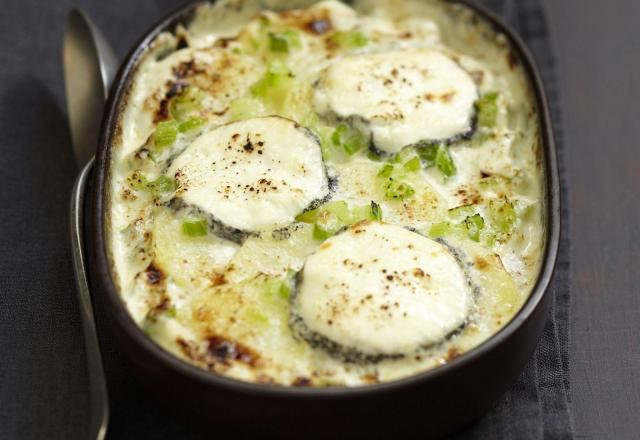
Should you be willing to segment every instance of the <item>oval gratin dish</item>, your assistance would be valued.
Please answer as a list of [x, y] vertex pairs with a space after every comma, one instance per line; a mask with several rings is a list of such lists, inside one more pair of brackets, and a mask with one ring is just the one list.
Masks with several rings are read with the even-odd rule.
[[560, 227], [560, 195], [557, 161], [549, 110], [540, 74], [531, 55], [518, 35], [493, 13], [469, 0], [450, 0], [472, 10], [482, 20], [486, 20], [499, 33], [504, 35], [527, 76], [537, 110], [541, 150], [539, 154], [543, 187], [541, 196], [543, 241], [539, 274], [530, 294], [514, 317], [490, 338], [441, 365], [403, 378], [362, 386], [299, 387], [246, 382], [200, 368], [168, 352], [147, 335], [135, 321], [122, 298], [114, 278], [114, 267], [109, 244], [111, 181], [113, 177], [111, 146], [121, 127], [119, 122], [142, 58], [156, 38], [164, 32], [174, 32], [192, 19], [199, 2], [186, 5], [154, 25], [133, 48], [122, 64], [112, 87], [103, 118], [94, 173], [92, 209], [92, 261], [90, 273], [94, 290], [94, 299], [103, 303], [114, 335], [136, 376], [154, 397], [179, 414], [213, 435], [288, 437], [378, 437], [386, 435], [418, 435], [422, 438], [435, 438], [460, 429], [483, 414], [518, 377], [535, 348], [547, 320], [552, 297], [549, 287], [558, 250]]

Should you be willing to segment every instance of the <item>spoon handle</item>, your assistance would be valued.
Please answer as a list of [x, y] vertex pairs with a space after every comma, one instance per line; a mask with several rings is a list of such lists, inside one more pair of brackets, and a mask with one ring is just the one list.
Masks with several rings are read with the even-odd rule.
[[94, 160], [92, 157], [77, 177], [72, 193], [70, 211], [70, 226], [73, 262], [86, 350], [90, 390], [91, 428], [91, 439], [103, 440], [106, 434], [109, 416], [109, 404], [105, 377], [92, 302], [87, 276], [85, 262], [86, 250], [84, 244], [83, 230], [84, 204], [87, 185], [92, 169]]

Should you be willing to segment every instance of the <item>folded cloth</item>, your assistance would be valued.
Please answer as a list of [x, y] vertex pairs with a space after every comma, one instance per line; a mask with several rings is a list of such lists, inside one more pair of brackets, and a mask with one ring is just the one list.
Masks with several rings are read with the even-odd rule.
[[559, 161], [563, 205], [561, 214], [562, 224], [558, 258], [554, 277], [550, 287], [554, 297], [551, 313], [537, 348], [518, 381], [504, 394], [491, 411], [478, 421], [453, 438], [460, 439], [574, 439], [572, 419], [568, 403], [570, 396], [568, 353], [570, 325], [570, 271], [569, 212], [566, 201], [566, 170], [564, 166], [564, 150], [561, 127], [561, 120], [555, 62], [541, 0], [485, 0], [481, 2], [497, 13], [514, 28], [523, 39], [533, 54], [542, 75], [552, 115]]
[[[0, 18], [0, 38], [9, 43], [0, 53], [0, 150], [0, 227], [0, 347], [3, 357], [0, 364], [0, 439], [62, 439], [81, 438], [89, 418], [88, 386], [80, 320], [71, 265], [67, 220], [68, 199], [76, 170], [71, 153], [64, 111], [60, 45], [65, 14], [76, 2], [69, 0], [46, 2], [35, 0], [5, 0]], [[569, 250], [568, 213], [565, 209], [558, 264], [552, 287], [555, 296], [553, 310], [537, 349], [518, 382], [502, 396], [490, 412], [454, 437], [461, 439], [561, 439], [573, 437], [568, 402]], [[116, 439], [199, 439], [204, 437], [157, 405], [132, 377], [122, 355], [114, 346], [104, 319], [104, 310], [97, 309], [112, 410], [109, 437]], [[486, 4], [514, 26], [534, 53], [543, 74], [554, 118], [561, 166], [563, 157], [555, 64], [550, 47], [549, 36], [540, 0], [483, 0]], [[143, 2], [86, 0], [81, 3], [122, 55], [147, 25], [178, 5], [179, 0], [158, 0]], [[566, 180], [563, 167], [560, 179]]]

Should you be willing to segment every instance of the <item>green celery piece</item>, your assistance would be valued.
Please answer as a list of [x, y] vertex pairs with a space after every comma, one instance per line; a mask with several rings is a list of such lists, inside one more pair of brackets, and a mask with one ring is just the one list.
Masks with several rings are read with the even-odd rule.
[[439, 145], [438, 149], [436, 154], [435, 163], [442, 175], [446, 178], [450, 177], [456, 173], [456, 168], [452, 158], [449, 153], [448, 148], [443, 145]]
[[350, 213], [348, 204], [344, 201], [332, 201], [334, 202], [329, 202], [322, 206], [322, 211], [330, 213], [336, 216], [338, 220], [345, 223], [349, 222], [350, 218]]
[[480, 234], [484, 226], [484, 220], [479, 214], [475, 214], [475, 215], [467, 217], [464, 222], [466, 227], [468, 236], [474, 241], [479, 242], [480, 240]]
[[321, 122], [319, 116], [315, 113], [309, 113], [303, 120], [301, 124], [313, 132], [319, 139], [323, 157], [324, 160], [328, 160], [330, 155], [331, 142], [330, 138], [332, 134], [332, 129]]
[[344, 123], [340, 123], [336, 127], [331, 136], [331, 138], [333, 145], [338, 146], [342, 145], [343, 142], [347, 135], [349, 131], [348, 125]]
[[488, 208], [489, 219], [494, 230], [503, 236], [511, 234], [515, 225], [517, 219], [517, 215], [513, 204], [507, 201], [490, 201]]
[[499, 96], [498, 92], [491, 92], [484, 95], [476, 102], [477, 122], [480, 127], [489, 128], [493, 128], [496, 124], [497, 121], [498, 107], [497, 101]]
[[264, 76], [249, 88], [253, 96], [264, 98], [268, 97], [269, 93], [275, 89], [286, 88], [290, 83], [292, 78], [290, 73], [286, 67], [278, 63], [273, 63], [268, 68]]
[[155, 196], [165, 193], [167, 193], [175, 191], [177, 187], [175, 180], [169, 177], [162, 175], [150, 182], [143, 174], [137, 172], [127, 179], [130, 186], [136, 190], [148, 192]]
[[191, 237], [195, 237], [206, 236], [208, 232], [208, 224], [206, 220], [202, 219], [192, 219], [183, 221], [182, 226], [182, 232], [187, 236]]
[[188, 132], [192, 130], [196, 129], [203, 125], [204, 121], [202, 118], [195, 116], [191, 117], [190, 117], [183, 122], [179, 124], [178, 129], [179, 132]]
[[320, 214], [320, 210], [321, 209], [317, 208], [316, 209], [305, 211], [295, 217], [295, 220], [301, 222], [310, 224], [315, 223], [318, 219]]
[[471, 204], [467, 205], [464, 205], [449, 209], [448, 212], [450, 219], [454, 220], [459, 221], [467, 217], [472, 216], [476, 213], [476, 207]]
[[431, 238], [439, 238], [448, 234], [451, 228], [451, 224], [447, 222], [442, 222], [438, 223], [434, 223], [430, 228], [428, 233]]
[[386, 197], [393, 199], [398, 199], [403, 200], [412, 196], [415, 192], [412, 186], [404, 182], [392, 179], [389, 179], [389, 182], [386, 187], [385, 192]]
[[268, 35], [269, 41], [269, 48], [272, 52], [283, 53], [289, 53], [290, 48], [298, 49], [302, 47], [301, 43], [300, 38], [297, 32], [293, 30], [287, 30], [279, 33], [270, 32]]
[[341, 229], [344, 225], [338, 218], [336, 215], [330, 212], [323, 212], [320, 216], [318, 220], [314, 225], [313, 236], [316, 240], [325, 240], [333, 235]]
[[352, 155], [359, 151], [364, 147], [365, 143], [364, 136], [360, 132], [354, 131], [349, 137], [343, 144], [343, 149], [348, 155]]
[[419, 157], [427, 168], [433, 166], [436, 162], [437, 153], [439, 148], [439, 144], [435, 143], [428, 143], [420, 143], [416, 145], [416, 151]]
[[334, 146], [342, 146], [343, 149], [348, 155], [352, 155], [361, 150], [366, 144], [365, 136], [358, 130], [350, 127], [344, 123], [340, 123], [335, 129], [331, 135], [331, 139]]
[[367, 153], [367, 157], [371, 160], [377, 162], [379, 162], [383, 160], [383, 156], [373, 150], [369, 150]]
[[177, 310], [174, 304], [165, 311], [165, 315], [170, 318], [176, 318], [177, 314]]
[[175, 179], [162, 175], [153, 181], [147, 183], [147, 187], [150, 192], [155, 195], [172, 192], [176, 190], [177, 186]]
[[173, 145], [177, 138], [178, 132], [178, 123], [174, 120], [169, 120], [167, 121], [163, 121], [158, 123], [156, 129], [154, 133], [154, 143], [156, 147], [161, 149]]
[[272, 52], [285, 53], [289, 53], [289, 42], [282, 34], [270, 33], [268, 34], [269, 40], [269, 47]]
[[197, 86], [188, 86], [177, 96], [171, 99], [169, 106], [170, 113], [172, 117], [181, 122], [184, 121], [194, 114], [201, 110], [202, 106], [202, 102], [204, 99], [204, 93]]
[[403, 168], [404, 166], [404, 169], [410, 172], [416, 172], [420, 170], [421, 166], [421, 162], [419, 158], [420, 157], [414, 156], [413, 158], [404, 163]]
[[247, 97], [249, 98], [240, 98], [235, 100], [230, 104], [228, 113], [231, 121], [235, 121], [249, 119], [259, 116], [261, 112], [261, 103], [254, 98]]
[[253, 307], [251, 307], [246, 309], [245, 316], [250, 323], [258, 325], [268, 325], [269, 321], [268, 317], [259, 310]]
[[279, 278], [275, 278], [271, 277], [265, 281], [265, 286], [264, 291], [267, 298], [271, 300], [276, 299], [288, 300], [291, 294], [291, 290], [289, 286], [286, 282]]
[[349, 49], [355, 49], [366, 46], [368, 44], [368, 40], [366, 36], [361, 32], [357, 30], [350, 31], [339, 31], [334, 34], [331, 39], [334, 43], [344, 48]]
[[370, 219], [372, 220], [376, 220], [381, 221], [383, 217], [383, 214], [382, 209], [378, 204], [373, 201], [371, 201], [370, 209], [371, 213]]
[[378, 177], [388, 178], [392, 175], [394, 170], [394, 166], [391, 164], [384, 164], [381, 168], [377, 175], [378, 175]]

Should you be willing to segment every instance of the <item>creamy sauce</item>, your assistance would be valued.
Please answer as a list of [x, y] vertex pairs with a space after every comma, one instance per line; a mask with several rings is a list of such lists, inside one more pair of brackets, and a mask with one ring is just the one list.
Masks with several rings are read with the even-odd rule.
[[[394, 380], [441, 365], [485, 341], [510, 321], [526, 300], [537, 278], [544, 241], [539, 121], [528, 80], [505, 38], [466, 8], [434, 0], [393, 2], [366, 0], [348, 6], [332, 0], [298, 10], [284, 10], [278, 1], [266, 2], [271, 10], [261, 11], [257, 2], [226, 1], [200, 7], [191, 24], [158, 37], [139, 63], [123, 107], [112, 151], [108, 229], [114, 278], [133, 319], [164, 349], [204, 369], [246, 381], [302, 386], [355, 386]], [[386, 241], [380, 245], [350, 236], [359, 228], [369, 228]], [[344, 300], [362, 302], [362, 307], [328, 310]], [[321, 337], [309, 337], [297, 327], [299, 323]], [[262, 135], [272, 142], [256, 153]], [[391, 303], [383, 297], [386, 282], [390, 284]]]

